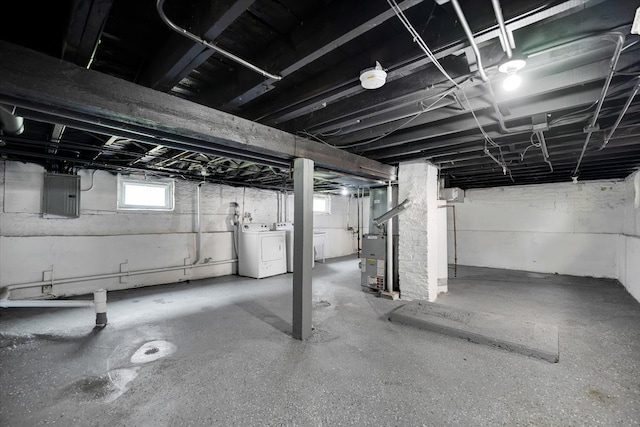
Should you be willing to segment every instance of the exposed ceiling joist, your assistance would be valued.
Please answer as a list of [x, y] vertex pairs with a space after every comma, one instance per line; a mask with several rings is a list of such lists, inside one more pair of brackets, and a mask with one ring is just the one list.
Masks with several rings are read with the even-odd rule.
[[[139, 81], [152, 88], [163, 91], [167, 91], [174, 87], [181, 80], [209, 58], [215, 52], [204, 46], [177, 34], [172, 33], [170, 38], [156, 54], [140, 77]], [[204, 10], [199, 13], [198, 27], [194, 30], [196, 34], [208, 41], [213, 41], [224, 31], [243, 13], [253, 4], [255, 0], [223, 0], [225, 1], [202, 2], [197, 5]]]
[[[263, 57], [256, 61], [265, 68], [274, 69], [284, 78], [306, 66], [334, 50], [358, 37], [387, 20], [395, 16], [384, 2], [373, 2], [364, 7], [356, 2], [334, 2], [331, 6], [295, 31], [291, 38], [296, 46], [295, 50], [290, 49], [288, 43], [271, 46]], [[221, 105], [225, 111], [235, 111], [242, 106], [273, 89], [275, 80], [271, 79], [265, 80], [251, 71], [240, 69], [234, 79], [237, 84], [230, 83], [232, 91], [224, 85], [216, 90], [207, 90], [198, 97], [198, 101], [206, 105]], [[399, 5], [403, 10], [422, 2], [422, 0], [404, 0]], [[228, 93], [234, 93], [233, 99], [228, 99]]]
[[62, 57], [66, 60], [84, 67], [89, 67], [98, 44], [105, 24], [112, 6], [114, 0], [73, 0], [69, 22], [63, 45]]
[[27, 116], [30, 111], [62, 116], [81, 121], [88, 121], [98, 127], [110, 122], [112, 126], [154, 137], [157, 144], [167, 146], [173, 141], [194, 143], [193, 150], [198, 152], [198, 146], [218, 147], [232, 153], [251, 153], [268, 157], [274, 157], [289, 161], [297, 157], [309, 158], [322, 167], [361, 176], [384, 180], [395, 179], [395, 168], [372, 160], [348, 153], [320, 143], [311, 141], [184, 100], [99, 73], [84, 69], [2, 41], [0, 45], [0, 72], [3, 77], [0, 83], [0, 101], [24, 108]]

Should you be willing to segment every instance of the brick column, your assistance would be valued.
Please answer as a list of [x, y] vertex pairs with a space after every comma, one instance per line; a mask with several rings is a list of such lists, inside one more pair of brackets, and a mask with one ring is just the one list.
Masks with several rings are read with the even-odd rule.
[[398, 262], [400, 291], [402, 299], [419, 299], [431, 301], [435, 301], [438, 290], [438, 273], [437, 252], [438, 248], [437, 175], [437, 168], [431, 164], [423, 161], [400, 163], [399, 168], [399, 202], [409, 197], [412, 201], [412, 205], [399, 216], [399, 241]]

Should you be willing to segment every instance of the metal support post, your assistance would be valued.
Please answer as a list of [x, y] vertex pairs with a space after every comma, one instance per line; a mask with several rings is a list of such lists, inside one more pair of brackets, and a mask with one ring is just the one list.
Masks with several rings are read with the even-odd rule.
[[293, 293], [293, 316], [292, 327], [293, 337], [300, 340], [304, 340], [310, 337], [312, 330], [312, 270], [313, 248], [313, 183], [314, 161], [297, 157], [294, 161], [294, 244]]

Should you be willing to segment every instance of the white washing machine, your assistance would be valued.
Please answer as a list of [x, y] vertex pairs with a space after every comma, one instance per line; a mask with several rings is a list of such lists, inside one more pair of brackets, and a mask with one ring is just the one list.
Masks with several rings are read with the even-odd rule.
[[[290, 222], [285, 222], [283, 223], [276, 223], [275, 227], [277, 231], [278, 230], [282, 230], [286, 232], [286, 239], [287, 261], [287, 272], [293, 272], [294, 245], [294, 224]], [[312, 268], [314, 267], [315, 261], [314, 257], [312, 255]]]
[[287, 273], [286, 244], [285, 231], [272, 231], [267, 224], [253, 223], [240, 225], [239, 239], [238, 244], [239, 248], [238, 261], [238, 275], [256, 278], [261, 278]]

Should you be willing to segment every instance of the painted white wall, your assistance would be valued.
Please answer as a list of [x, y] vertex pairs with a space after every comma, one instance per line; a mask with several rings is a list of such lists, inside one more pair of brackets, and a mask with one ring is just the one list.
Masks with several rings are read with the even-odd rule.
[[398, 216], [399, 230], [398, 266], [401, 295], [402, 299], [419, 299], [435, 301], [438, 293], [438, 276], [439, 272], [438, 261], [438, 191], [437, 168], [428, 162], [402, 162], [399, 167], [398, 184], [398, 200], [411, 199], [411, 205], [403, 214]]
[[625, 198], [624, 215], [624, 224], [623, 233], [619, 236], [618, 243], [618, 279], [635, 298], [640, 302], [640, 194], [640, 172], [636, 172], [628, 177], [624, 183]]
[[[37, 165], [6, 161], [0, 163], [0, 197], [2, 204], [0, 215], [0, 287], [14, 284], [41, 281], [52, 269], [55, 279], [121, 272], [121, 268], [132, 270], [178, 266], [195, 261], [197, 183], [177, 179], [175, 189], [175, 210], [171, 212], [129, 211], [118, 211], [116, 207], [117, 176], [105, 171], [81, 170], [81, 216], [73, 219], [44, 219], [41, 213], [44, 169]], [[235, 202], [239, 207], [240, 214], [249, 213], [254, 222], [275, 223], [278, 219], [278, 196], [276, 192], [246, 188], [240, 188], [206, 183], [202, 185], [201, 194], [203, 243], [201, 261], [213, 262], [235, 259], [232, 222]], [[123, 283], [117, 278], [63, 285], [54, 290], [54, 294], [65, 295], [89, 293], [98, 288], [117, 289], [166, 283], [236, 273], [236, 264], [228, 263], [187, 270], [131, 276]], [[324, 216], [314, 215], [315, 228], [327, 231], [326, 258], [353, 254], [356, 250], [354, 233], [347, 231], [347, 219], [351, 225], [356, 224], [355, 200], [344, 197], [332, 197], [332, 214]], [[33, 297], [40, 295], [40, 288], [13, 292], [12, 298]]]
[[[618, 266], [618, 239], [623, 230], [627, 192], [625, 182], [608, 180], [584, 182], [576, 184], [568, 183], [503, 187], [465, 191], [465, 202], [456, 204], [457, 241], [458, 261], [460, 265], [480, 266], [541, 272], [612, 278], [619, 277]], [[449, 221], [449, 262], [453, 262], [453, 252], [452, 217]]]
[[438, 263], [438, 293], [448, 293], [448, 231], [447, 222], [448, 218], [447, 207], [447, 202], [442, 200], [438, 200], [437, 221], [438, 245], [437, 255]]

